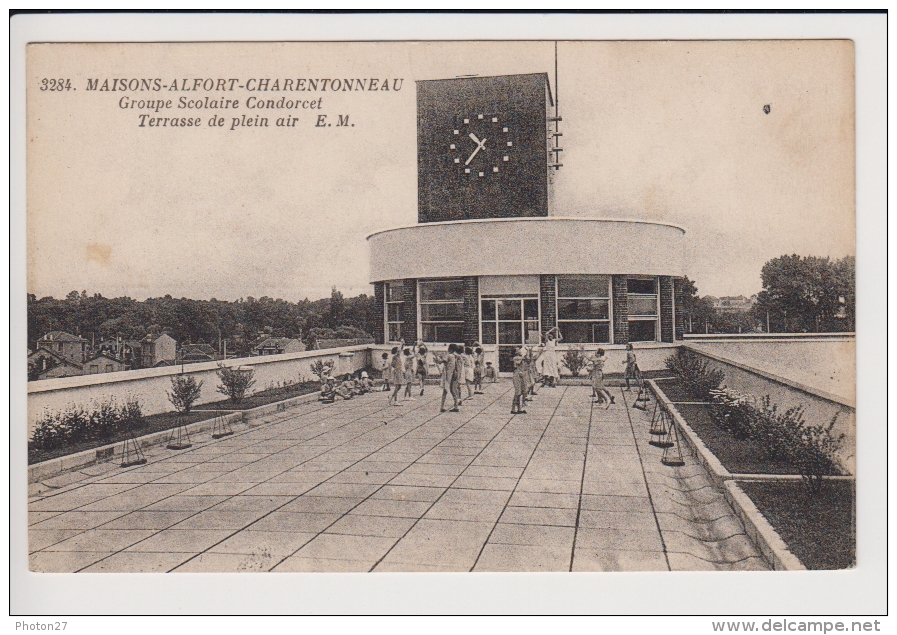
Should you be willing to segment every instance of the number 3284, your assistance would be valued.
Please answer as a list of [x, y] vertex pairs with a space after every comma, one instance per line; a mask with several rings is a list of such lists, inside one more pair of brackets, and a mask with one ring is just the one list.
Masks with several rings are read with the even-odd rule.
[[40, 82], [40, 91], [65, 91], [72, 90], [71, 81], [70, 79], [53, 79], [43, 78]]

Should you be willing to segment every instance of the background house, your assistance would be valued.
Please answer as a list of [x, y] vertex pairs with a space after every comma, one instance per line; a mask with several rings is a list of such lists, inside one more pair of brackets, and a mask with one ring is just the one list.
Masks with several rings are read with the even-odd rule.
[[115, 372], [127, 370], [126, 364], [112, 354], [107, 352], [100, 352], [86, 359], [83, 365], [83, 374], [94, 374]]
[[179, 361], [183, 364], [204, 362], [219, 360], [220, 356], [216, 350], [209, 344], [200, 342], [196, 344], [183, 344], [179, 350]]
[[160, 365], [160, 362], [168, 362], [170, 365], [175, 363], [176, 359], [177, 343], [171, 336], [164, 334], [153, 334], [147, 335], [141, 343], [141, 363], [143, 367], [148, 368]]
[[81, 364], [86, 357], [87, 351], [88, 341], [81, 337], [62, 331], [51, 331], [40, 338], [36, 344], [38, 349], [50, 350], [56, 354], [68, 360], [77, 364]]
[[272, 355], [306, 351], [306, 346], [302, 341], [297, 339], [281, 337], [270, 337], [254, 344], [251, 353], [253, 356]]
[[40, 348], [28, 355], [28, 381], [61, 377], [76, 376], [83, 374], [82, 365], [68, 359], [48, 348]]
[[757, 301], [757, 296], [753, 295], [749, 298], [742, 295], [737, 296], [725, 296], [717, 298], [710, 296], [714, 309], [721, 312], [732, 312], [747, 311], [751, 310]]

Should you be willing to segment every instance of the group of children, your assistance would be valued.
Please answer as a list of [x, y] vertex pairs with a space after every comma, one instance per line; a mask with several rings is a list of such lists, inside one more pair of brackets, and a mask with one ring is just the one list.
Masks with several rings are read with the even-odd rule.
[[402, 387], [405, 386], [404, 399], [415, 400], [412, 396], [412, 386], [419, 384], [420, 388], [419, 396], [424, 396], [425, 382], [428, 374], [427, 365], [427, 356], [428, 350], [425, 344], [420, 340], [411, 348], [406, 348], [403, 339], [399, 346], [393, 347], [390, 353], [383, 353], [382, 357], [385, 367], [383, 371], [384, 391], [394, 390], [387, 401], [391, 405], [401, 405], [399, 398], [399, 393]]
[[[440, 385], [443, 390], [440, 408], [440, 412], [445, 412], [446, 399], [450, 393], [453, 400], [453, 407], [448, 411], [459, 412], [459, 407], [465, 400], [470, 399], [475, 395], [484, 394], [483, 387], [484, 380], [497, 381], [497, 377], [491, 362], [485, 362], [483, 349], [476, 341], [472, 347], [466, 347], [460, 344], [449, 344], [447, 353], [434, 355], [434, 361], [440, 373]], [[461, 390], [462, 383], [467, 387], [467, 397], [462, 399]]]
[[[445, 403], [449, 393], [454, 401], [450, 412], [456, 412], [465, 399], [469, 399], [478, 394], [483, 394], [483, 381], [487, 379], [493, 382], [497, 381], [497, 376], [491, 362], [485, 362], [483, 348], [477, 343], [470, 347], [466, 347], [460, 344], [449, 344], [447, 353], [435, 353], [432, 358], [440, 374], [440, 385], [443, 391], [440, 412], [446, 412]], [[402, 386], [405, 386], [405, 399], [414, 400], [411, 394], [412, 386], [419, 383], [420, 387], [419, 397], [424, 395], [424, 387], [428, 372], [427, 356], [428, 350], [423, 341], [418, 341], [413, 349], [405, 349], [403, 340], [399, 346], [393, 348], [390, 354], [384, 353], [382, 358], [386, 367], [384, 374], [384, 390], [390, 390], [391, 383], [394, 387], [388, 401], [389, 405], [397, 406], [401, 405], [398, 396]], [[461, 386], [467, 387], [467, 397], [462, 399]]]
[[[446, 412], [446, 399], [451, 394], [453, 402], [450, 412], [459, 412], [459, 406], [466, 400], [483, 393], [483, 380], [498, 381], [492, 362], [485, 362], [483, 348], [476, 342], [472, 347], [456, 344], [449, 344], [447, 352], [433, 354], [434, 363], [439, 370], [442, 393], [440, 412]], [[412, 348], [406, 348], [403, 340], [391, 352], [381, 354], [385, 367], [383, 374], [384, 382], [382, 390], [392, 391], [388, 399], [389, 405], [400, 406], [399, 393], [405, 387], [404, 400], [416, 400], [412, 396], [412, 386], [420, 384], [419, 396], [423, 396], [425, 383], [428, 373], [427, 346], [420, 340]], [[544, 350], [536, 352], [532, 346], [522, 346], [513, 357], [513, 380], [514, 393], [511, 414], [527, 414], [524, 405], [536, 395], [536, 386], [556, 386], [556, 378], [545, 372]], [[346, 399], [372, 391], [374, 386], [366, 371], [361, 371], [357, 377], [347, 373], [342, 381], [329, 377], [322, 381], [321, 402], [331, 403], [338, 397]], [[593, 403], [604, 404], [606, 409], [616, 402], [604, 384], [604, 366], [606, 361], [604, 349], [598, 348], [588, 360], [587, 366], [591, 382]], [[626, 390], [630, 390], [630, 382], [638, 377], [637, 364], [632, 344], [626, 344], [625, 370]], [[461, 384], [467, 387], [467, 396], [462, 399]]]
[[[461, 396], [461, 384], [467, 386], [467, 400], [478, 394], [484, 394], [482, 390], [484, 380], [497, 381], [497, 376], [491, 362], [485, 362], [483, 349], [477, 342], [471, 347], [466, 347], [460, 344], [449, 344], [447, 352], [433, 354], [433, 360], [440, 373], [440, 385], [443, 391], [440, 412], [446, 412], [445, 404], [447, 396], [451, 393], [453, 400], [453, 406], [450, 411], [456, 412], [465, 399]], [[404, 399], [413, 401], [412, 386], [420, 385], [419, 396], [424, 396], [425, 382], [428, 374], [427, 347], [422, 341], [418, 341], [413, 349], [405, 348], [404, 340], [389, 353], [383, 353], [382, 357], [385, 366], [383, 391], [393, 391], [388, 400], [389, 405], [400, 406], [399, 393], [405, 385]]]
[[359, 395], [373, 391], [374, 386], [372, 381], [366, 371], [361, 371], [358, 376], [348, 373], [340, 380], [331, 376], [324, 378], [321, 383], [321, 393], [318, 400], [325, 403], [333, 403], [337, 397], [347, 400]]
[[548, 381], [545, 376], [537, 372], [537, 363], [540, 357], [535, 354], [532, 346], [523, 346], [516, 353], [513, 359], [513, 369], [512, 381], [514, 389], [514, 396], [511, 410], [511, 414], [527, 414], [523, 407], [527, 401], [532, 401], [531, 397], [536, 395], [536, 384], [546, 385]]
[[[546, 385], [553, 385], [552, 379], [544, 374], [536, 374], [537, 362], [540, 358], [534, 354], [532, 347], [523, 346], [517, 353], [513, 359], [514, 367], [513, 376], [514, 396], [512, 404], [511, 415], [527, 413], [523, 408], [526, 402], [531, 400], [531, 396], [537, 395], [535, 389], [537, 384]], [[592, 398], [596, 404], [605, 404], [605, 410], [616, 402], [604, 384], [604, 366], [606, 361], [604, 349], [598, 348], [593, 355], [589, 357], [587, 366], [592, 388]], [[622, 362], [625, 366], [624, 376], [626, 383], [626, 391], [630, 390], [630, 382], [637, 379], [637, 363], [632, 344], [626, 344], [626, 359]]]

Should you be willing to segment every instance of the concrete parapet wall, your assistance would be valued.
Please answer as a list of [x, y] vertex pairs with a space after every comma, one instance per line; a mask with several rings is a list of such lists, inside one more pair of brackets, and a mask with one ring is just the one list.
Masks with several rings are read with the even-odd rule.
[[710, 367], [718, 369], [725, 373], [724, 385], [733, 390], [758, 397], [769, 395], [772, 403], [777, 405], [780, 411], [799, 406], [804, 407], [804, 419], [811, 424], [826, 424], [837, 414], [835, 432], [845, 433], [845, 441], [839, 456], [843, 468], [851, 474], [856, 474], [856, 410], [854, 404], [845, 398], [796, 381], [748, 366], [742, 363], [727, 359], [703, 349], [689, 344], [684, 346], [699, 355], [707, 362]]
[[698, 350], [804, 385], [840, 398], [846, 405], [855, 406], [856, 396], [856, 339], [852, 333], [764, 334], [685, 336], [685, 344], [694, 350]]
[[[172, 411], [173, 407], [165, 394], [171, 389], [171, 377], [182, 374], [193, 376], [204, 383], [196, 406], [223, 399], [223, 395], [217, 392], [217, 362], [176, 366], [35, 381], [28, 384], [28, 430], [29, 436], [44, 411], [59, 411], [73, 404], [87, 405], [91, 402], [113, 397], [120, 402], [132, 395], [141, 401], [144, 414], [149, 415]], [[223, 363], [231, 367], [245, 366], [253, 368], [255, 381], [253, 391], [260, 391], [278, 384], [314, 379], [310, 366], [317, 360], [334, 360], [336, 373], [349, 373], [370, 366], [370, 345], [348, 347], [266, 356], [230, 359]]]

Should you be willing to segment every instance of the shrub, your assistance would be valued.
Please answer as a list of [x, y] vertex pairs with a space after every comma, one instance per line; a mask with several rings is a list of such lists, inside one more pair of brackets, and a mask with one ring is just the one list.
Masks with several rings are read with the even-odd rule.
[[727, 389], [712, 390], [713, 404], [710, 408], [716, 423], [737, 438], [750, 439], [756, 443], [759, 452], [765, 459], [786, 464], [797, 469], [809, 494], [816, 495], [822, 490], [824, 483], [823, 475], [839, 475], [842, 471], [837, 455], [846, 436], [842, 433], [835, 436], [834, 430], [837, 415], [826, 425], [807, 425], [802, 407], [794, 407], [780, 413], [768, 395], [758, 399]]
[[583, 346], [579, 345], [571, 345], [565, 352], [562, 359], [562, 363], [569, 369], [573, 377], [577, 377], [582, 369], [585, 367], [588, 361]]
[[199, 397], [201, 393], [203, 381], [197, 381], [195, 377], [179, 375], [171, 377], [171, 391], [166, 393], [169, 400], [175, 408], [177, 412], [185, 413], [189, 413], [192, 406]]
[[719, 389], [725, 377], [724, 373], [718, 369], [711, 369], [706, 362], [700, 359], [698, 355], [684, 348], [679, 348], [675, 354], [668, 357], [665, 361], [666, 367], [681, 379], [687, 390], [700, 400], [708, 401], [712, 397], [711, 392]]
[[91, 441], [109, 441], [119, 433], [143, 427], [145, 422], [139, 400], [130, 396], [120, 405], [113, 396], [86, 406], [79, 404], [69, 406], [61, 411], [55, 412], [45, 411], [36, 426], [32, 436], [29, 449], [37, 452], [54, 450], [70, 445]]
[[331, 375], [334, 369], [335, 365], [333, 360], [328, 359], [327, 361], [317, 360], [309, 366], [313, 374], [318, 377], [319, 382], [323, 382], [325, 378]]
[[711, 399], [711, 413], [717, 424], [737, 438], [744, 439], [754, 436], [754, 429], [756, 422], [756, 401], [751, 397], [726, 388], [721, 388], [708, 391]]
[[216, 373], [221, 383], [216, 388], [217, 392], [228, 396], [232, 402], [239, 403], [248, 395], [251, 388], [255, 383], [253, 369], [244, 370], [229, 367], [219, 364]]
[[843, 433], [835, 435], [833, 431], [838, 415], [836, 414], [827, 425], [802, 426], [793, 440], [791, 452], [792, 462], [801, 475], [804, 484], [809, 494], [816, 495], [822, 490], [825, 482], [823, 476], [841, 474], [840, 464], [837, 458], [837, 452], [841, 447], [845, 437]]

